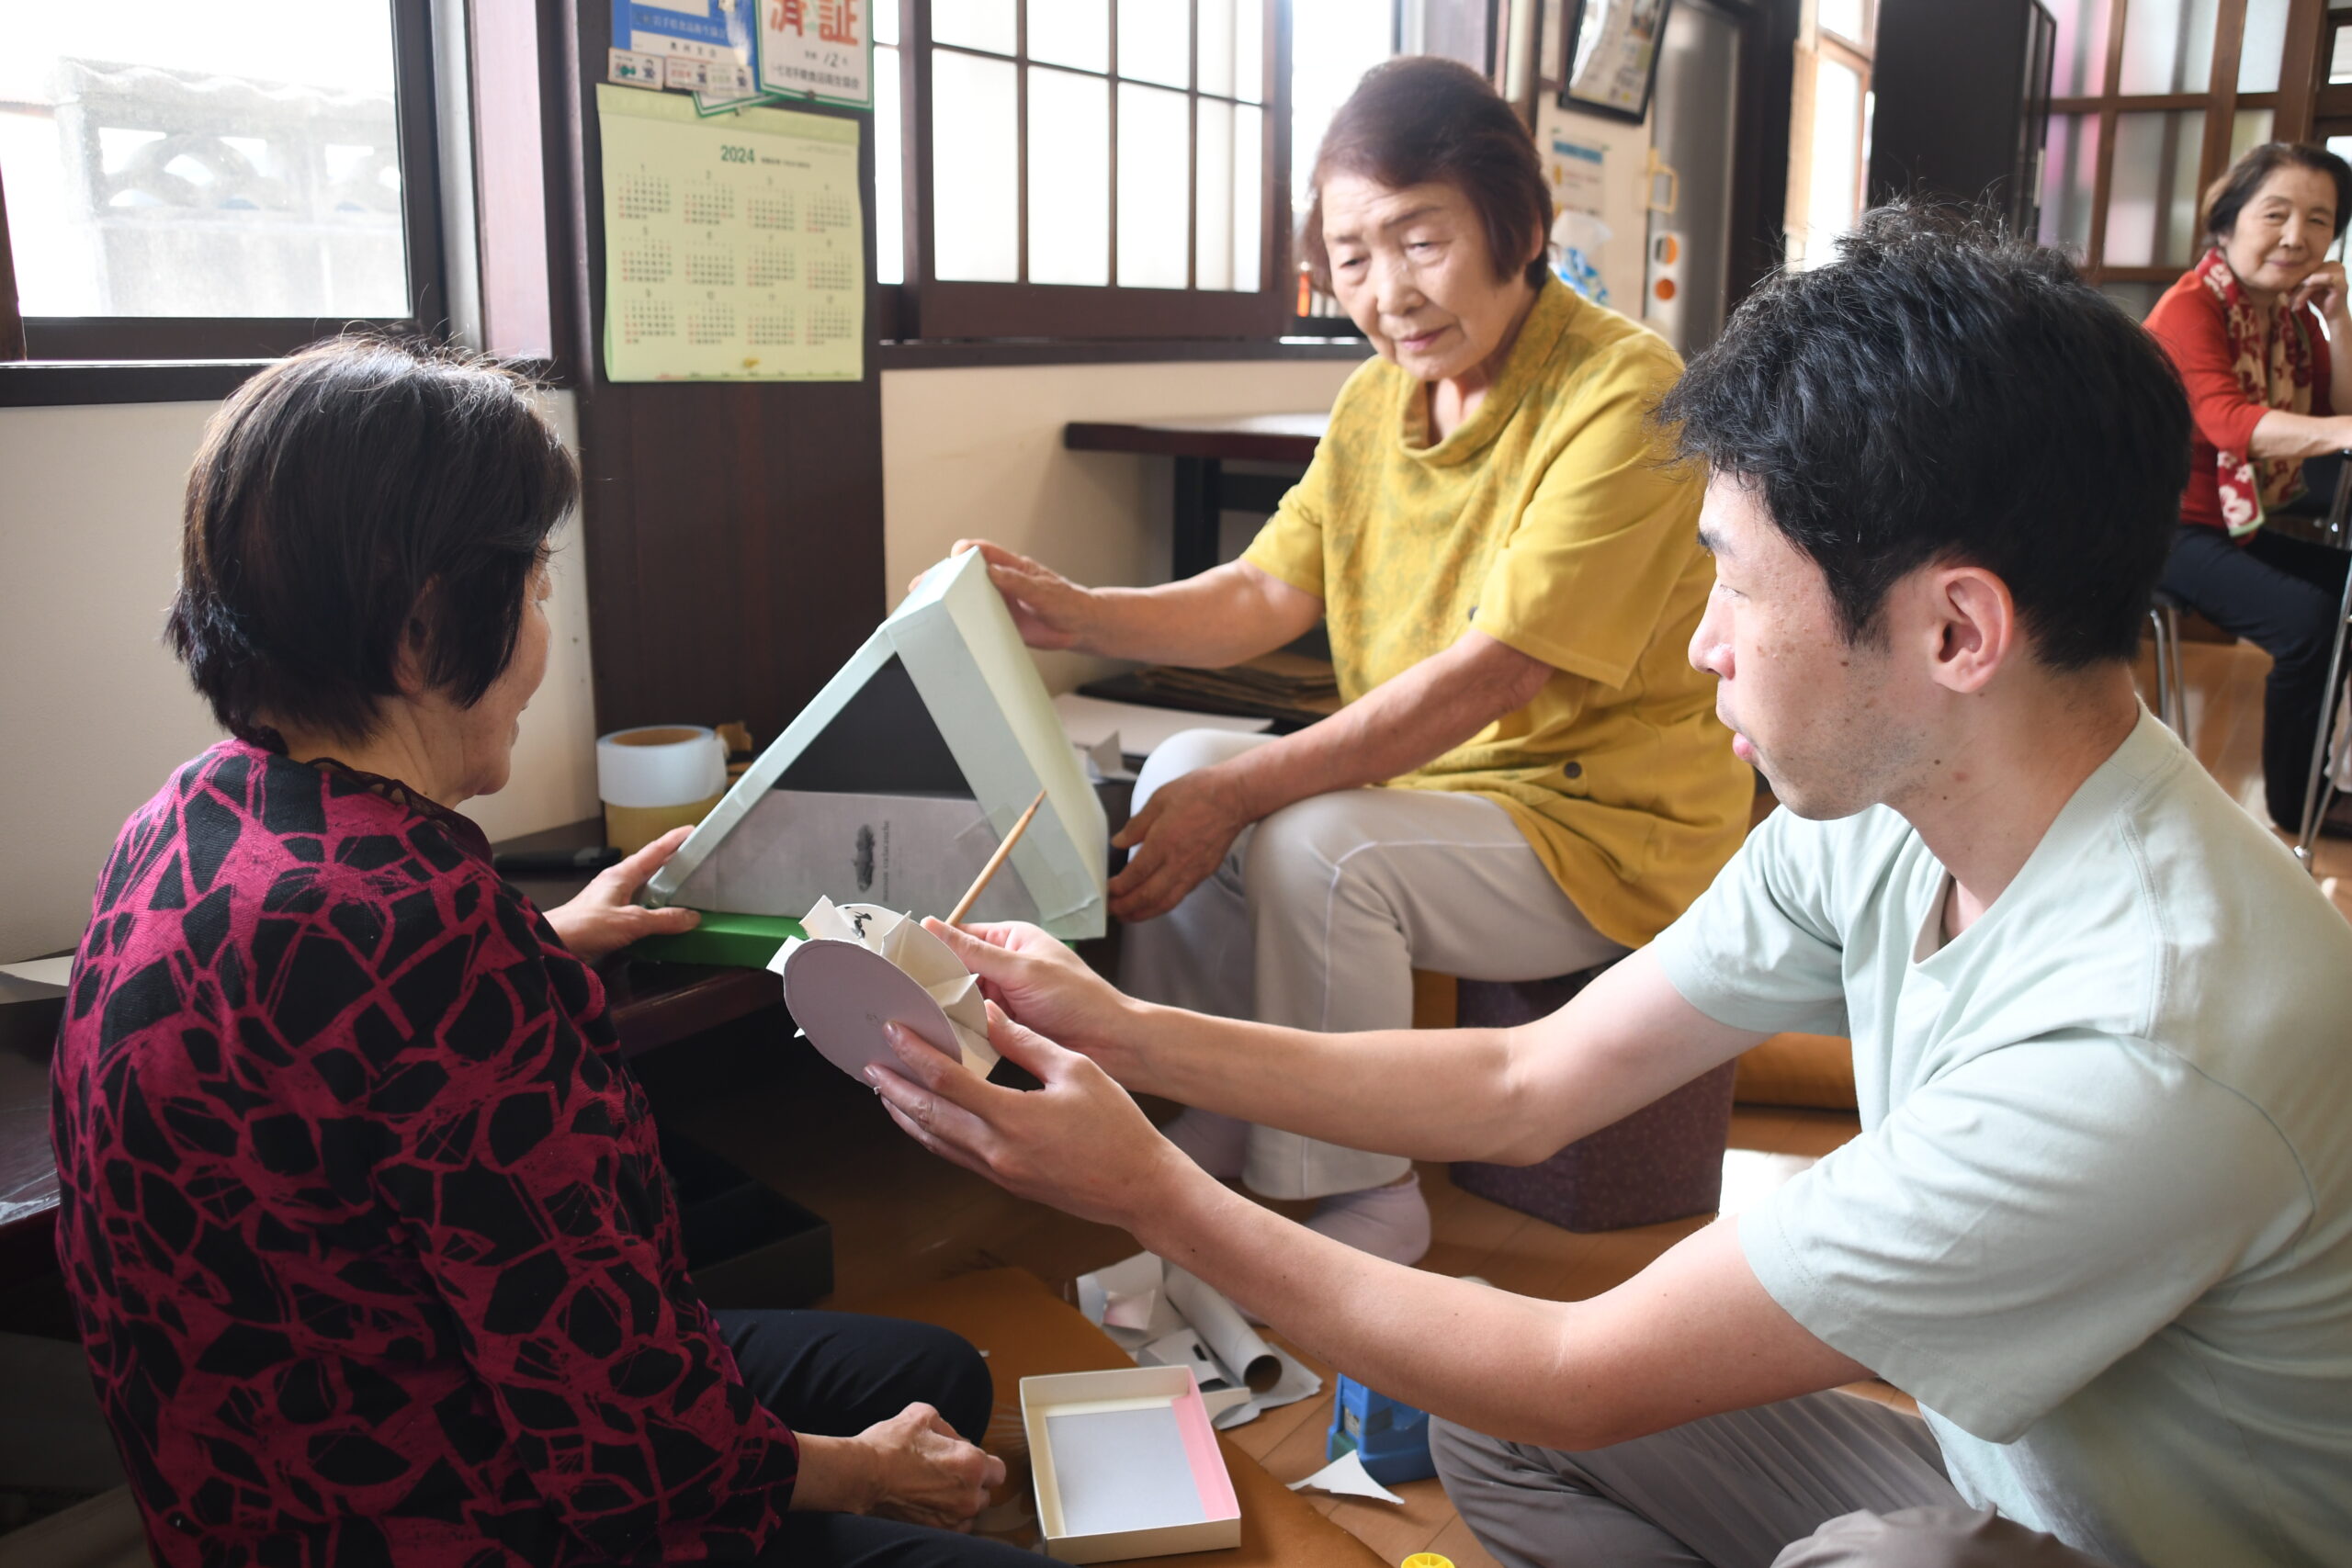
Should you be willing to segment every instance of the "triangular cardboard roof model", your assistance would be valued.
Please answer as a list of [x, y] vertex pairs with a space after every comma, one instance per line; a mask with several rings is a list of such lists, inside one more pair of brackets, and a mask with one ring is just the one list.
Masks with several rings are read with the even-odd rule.
[[[843, 793], [969, 794], [1000, 840], [1043, 789], [1046, 800], [1007, 863], [1036, 908], [1038, 923], [1057, 936], [1076, 941], [1102, 934], [1108, 828], [1103, 809], [1058, 721], [1035, 664], [977, 549], [936, 565], [732, 787], [647, 887], [649, 902], [700, 904], [680, 893], [771, 790], [782, 787]], [[737, 911], [797, 917], [803, 909]]]

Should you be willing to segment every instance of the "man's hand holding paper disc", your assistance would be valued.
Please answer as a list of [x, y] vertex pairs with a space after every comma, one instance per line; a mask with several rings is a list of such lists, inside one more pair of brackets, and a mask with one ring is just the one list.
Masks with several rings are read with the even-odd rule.
[[866, 1075], [900, 1128], [933, 1152], [987, 1177], [1017, 1195], [1041, 1201], [1078, 1216], [1136, 1231], [1145, 1214], [1164, 1210], [1187, 1179], [1216, 1183], [1158, 1134], [1130, 1096], [1096, 1063], [1013, 1021], [993, 1001], [989, 1006], [989, 1043], [999, 1054], [1031, 1072], [1043, 1087], [1028, 1091], [997, 1087], [975, 1076], [896, 1025], [888, 1031], [898, 1059], [897, 1070], [876, 1064]]
[[1093, 1059], [1123, 1085], [1148, 1089], [1137, 1080], [1143, 1067], [1137, 1046], [1145, 1006], [1123, 995], [1091, 969], [1065, 943], [1032, 923], [1012, 922], [952, 927], [934, 919], [923, 923], [981, 983], [983, 994], [1020, 1022], [1068, 1049]]

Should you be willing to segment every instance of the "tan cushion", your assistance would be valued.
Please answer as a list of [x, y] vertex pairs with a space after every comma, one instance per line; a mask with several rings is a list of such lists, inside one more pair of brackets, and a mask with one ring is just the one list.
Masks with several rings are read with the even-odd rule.
[[[967, 1275], [936, 1283], [828, 1306], [928, 1323], [956, 1331], [988, 1354], [997, 1406], [986, 1446], [1007, 1460], [1008, 1484], [1025, 1495], [1028, 1483], [1027, 1458], [1016, 1411], [1019, 1381], [1025, 1376], [1129, 1367], [1134, 1363], [1106, 1336], [1025, 1270], [1009, 1268]], [[1221, 1552], [1187, 1554], [1180, 1561], [1192, 1568], [1386, 1568], [1371, 1550], [1271, 1477], [1259, 1463], [1220, 1435], [1220, 1445], [1243, 1511], [1241, 1546]]]
[[1734, 1099], [1740, 1103], [1852, 1110], [1857, 1104], [1849, 1040], [1842, 1038], [1785, 1032], [1769, 1038], [1738, 1058]]

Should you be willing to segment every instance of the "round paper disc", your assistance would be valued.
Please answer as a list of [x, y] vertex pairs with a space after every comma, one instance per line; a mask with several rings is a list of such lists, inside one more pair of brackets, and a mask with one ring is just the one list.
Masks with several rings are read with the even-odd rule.
[[827, 1060], [863, 1082], [865, 1067], [877, 1062], [896, 1069], [899, 1063], [883, 1033], [886, 1023], [899, 1022], [956, 1063], [963, 1060], [952, 1029], [942, 1009], [920, 985], [882, 956], [850, 942], [826, 940], [803, 942], [786, 961], [782, 977], [786, 1005], [801, 1030]]

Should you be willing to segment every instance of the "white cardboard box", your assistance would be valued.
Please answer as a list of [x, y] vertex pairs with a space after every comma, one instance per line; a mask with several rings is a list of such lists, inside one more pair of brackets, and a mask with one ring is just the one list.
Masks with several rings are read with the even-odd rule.
[[[1046, 803], [1011, 855], [1008, 868], [1040, 925], [1066, 940], [1100, 936], [1104, 929], [1108, 830], [1102, 807], [1064, 733], [1038, 672], [977, 550], [937, 564], [745, 773], [648, 886], [646, 901], [738, 913], [770, 913], [797, 918], [808, 905], [755, 910], [717, 898], [711, 881], [742, 880], [746, 866], [764, 859], [763, 829], [776, 819], [766, 797], [780, 791], [868, 796], [952, 794], [976, 804], [993, 847], [1043, 790]], [[820, 889], [837, 901], [878, 901], [912, 913], [945, 915], [948, 909], [876, 897], [851, 885]]]
[[1240, 1508], [1205, 1405], [1189, 1367], [1141, 1367], [1023, 1378], [1019, 1400], [1031, 1458], [1038, 1518], [1046, 1552], [1058, 1562], [1087, 1563], [1226, 1549], [1240, 1543]]

